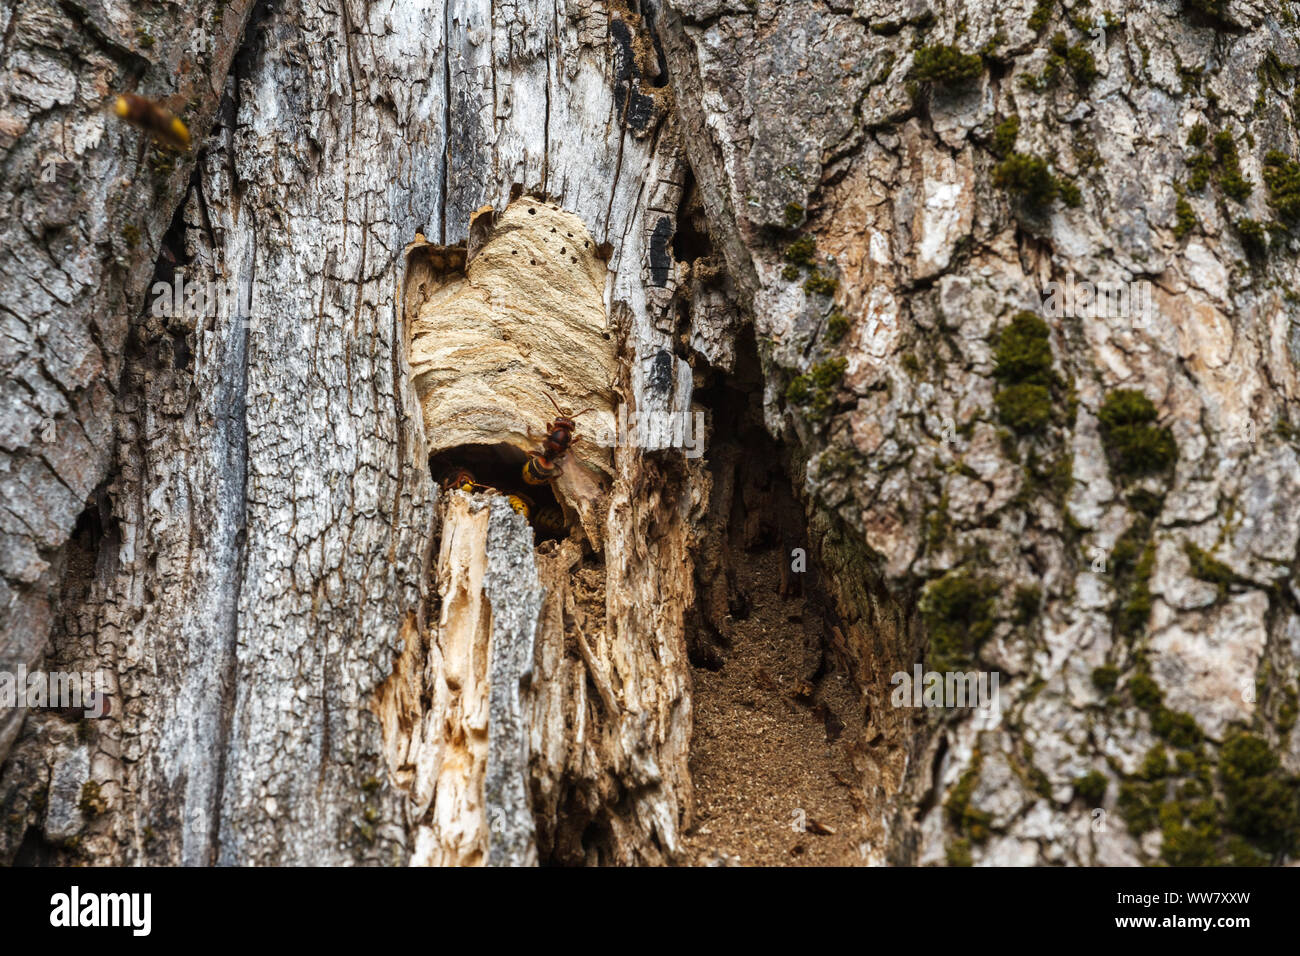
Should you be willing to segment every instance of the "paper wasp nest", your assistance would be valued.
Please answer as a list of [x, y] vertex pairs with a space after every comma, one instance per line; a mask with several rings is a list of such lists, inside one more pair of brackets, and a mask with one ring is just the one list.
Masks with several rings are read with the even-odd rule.
[[471, 226], [469, 248], [439, 247], [420, 240], [408, 247], [402, 304], [410, 333], [410, 367], [421, 406], [431, 456], [466, 446], [510, 446], [524, 455], [540, 447], [539, 436], [557, 415], [548, 395], [570, 412], [592, 409], [577, 418], [577, 441], [563, 462], [564, 474], [554, 483], [557, 497], [579, 515], [590, 540], [599, 541], [597, 506], [603, 475], [613, 474], [609, 437], [614, 434], [614, 384], [618, 368], [616, 336], [607, 326], [604, 302], [606, 268], [587, 229], [577, 217], [541, 200], [525, 197], [512, 202], [493, 224], [490, 208], [479, 212]]

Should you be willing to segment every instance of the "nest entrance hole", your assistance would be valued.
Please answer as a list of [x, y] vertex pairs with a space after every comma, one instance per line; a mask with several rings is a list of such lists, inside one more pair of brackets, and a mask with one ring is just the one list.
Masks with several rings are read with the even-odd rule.
[[529, 507], [528, 520], [533, 528], [535, 545], [547, 540], [560, 540], [568, 536], [572, 524], [576, 524], [577, 517], [565, 509], [550, 485], [530, 485], [523, 480], [522, 471], [527, 455], [509, 443], [460, 445], [432, 455], [429, 460], [431, 473], [441, 486], [446, 486], [462, 471], [469, 473], [477, 485], [484, 486], [475, 489], [474, 494], [498, 494], [523, 498]]

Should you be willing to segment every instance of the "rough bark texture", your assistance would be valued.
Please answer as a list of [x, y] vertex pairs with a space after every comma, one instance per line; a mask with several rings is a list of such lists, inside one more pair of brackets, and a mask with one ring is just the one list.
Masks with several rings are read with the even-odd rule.
[[[845, 615], [873, 622], [849, 641], [871, 669], [863, 682], [886, 698], [879, 677], [920, 650], [936, 669], [982, 663], [1002, 671], [1002, 720], [991, 729], [961, 715], [916, 738], [892, 837], [899, 862], [1094, 863], [1256, 861], [1294, 852], [1294, 784], [1279, 783], [1283, 808], [1267, 825], [1245, 821], [1247, 798], [1223, 789], [1233, 770], [1223, 742], [1244, 731], [1281, 759], [1280, 782], [1300, 768], [1295, 720], [1299, 524], [1286, 503], [1296, 496], [1297, 324], [1295, 249], [1283, 196], [1266, 183], [1270, 149], [1295, 157], [1296, 18], [1289, 5], [1227, 3], [1215, 18], [1205, 4], [1139, 3], [1107, 12], [1097, 5], [863, 2], [836, 9], [815, 5], [669, 2], [663, 38], [688, 152], [729, 269], [768, 349], [772, 395], [788, 373], [839, 373], [830, 356], [847, 359], [828, 408], [804, 380], [787, 393], [805, 412], [783, 421], [778, 400], [767, 405], [773, 432], [791, 427], [807, 455], [807, 483]], [[1071, 275], [1094, 282], [1151, 280], [1154, 311], [1144, 328], [1128, 318], [1064, 319], [1051, 325], [1052, 416], [1028, 438], [1004, 426], [995, 400], [998, 335], [1021, 310], [1042, 313], [1044, 285]], [[1106, 398], [1122, 387], [1142, 391], [1177, 445], [1177, 462], [1130, 479], [1098, 423]], [[880, 580], [911, 621], [905, 636], [873, 620], [854, 580]], [[970, 71], [921, 72], [922, 52], [949, 45], [984, 58]], [[1019, 155], [1049, 162], [1054, 185], [1035, 196], [1005, 163]], [[1281, 220], [1264, 252], [1243, 220]], [[1217, 151], [1216, 170], [1198, 190], [1194, 170], [1207, 151]], [[1168, 771], [1181, 798], [1159, 815]], [[1230, 151], [1253, 188], [1247, 196], [1233, 178]], [[1192, 544], [1222, 563], [1191, 567]], [[815, 236], [815, 257], [793, 243]]]
[[[144, 11], [129, 2], [4, 3], [0, 8], [5, 80], [0, 108], [0, 200], [5, 208], [0, 265], [6, 278], [2, 364], [4, 414], [0, 421], [0, 490], [5, 504], [0, 520], [0, 668], [36, 665], [43, 657], [63, 570], [63, 544], [112, 461], [131, 305], [140, 302], [153, 269], [158, 243], [187, 184], [189, 165], [152, 152], [142, 160], [135, 148], [140, 136], [107, 113], [110, 91], [136, 91], [181, 104], [194, 134], [201, 138], [211, 121], [251, 3], [213, 0], [166, 12], [162, 5]], [[19, 728], [18, 712], [0, 714], [0, 760], [7, 753]]]
[[[32, 3], [0, 5], [6, 77], [0, 109], [4, 371], [0, 396], [0, 666], [106, 671], [112, 682], [112, 714], [80, 724], [54, 712], [0, 715], [0, 858], [139, 863], [672, 863], [693, 821], [691, 665], [702, 625], [726, 637], [727, 517], [761, 446], [795, 485], [833, 653], [865, 697], [848, 787], [864, 818], [864, 863], [1122, 863], [1286, 860], [1295, 853], [1296, 674], [1300, 651], [1299, 311], [1296, 299], [1298, 25], [1290, 3], [1140, 1], [1119, 9], [1050, 2], [675, 0], [634, 4], [264, 0], [258, 4]], [[487, 313], [505, 329], [565, 328], [563, 268], [467, 307], [475, 259], [530, 202], [587, 233], [600, 256], [583, 257], [623, 372], [613, 381], [520, 360], [517, 379], [647, 411], [707, 410], [711, 463], [684, 459], [662, 418], [632, 447], [588, 449], [589, 484], [563, 492], [569, 533], [538, 545], [501, 499], [441, 493], [428, 456], [475, 441], [528, 450], [544, 392], [476, 420], [421, 387], [417, 331]], [[921, 661], [932, 670], [998, 669], [1001, 718], [890, 707], [890, 675]], [[131, 165], [140, 136], [101, 111], [110, 89], [178, 96], [201, 150]], [[1047, 281], [1152, 282], [1152, 320], [1069, 317], [1036, 325]], [[171, 279], [173, 263], [241, 293], [197, 320], [150, 313], [150, 279]], [[715, 388], [743, 380], [758, 391], [771, 447], [726, 431]], [[1016, 334], [1048, 348], [1034, 382], [1016, 379]], [[198, 24], [215, 37], [199, 59], [183, 52]], [[743, 370], [751, 327], [760, 367]]]

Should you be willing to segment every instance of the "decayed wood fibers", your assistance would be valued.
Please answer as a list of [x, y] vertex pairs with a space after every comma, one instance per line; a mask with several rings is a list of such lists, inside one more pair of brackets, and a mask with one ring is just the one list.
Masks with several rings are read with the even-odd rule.
[[[407, 250], [400, 308], [410, 327], [410, 363], [430, 455], [453, 453], [465, 445], [508, 444], [525, 452], [539, 447], [539, 429], [555, 415], [549, 397], [574, 410], [593, 409], [578, 418], [578, 436], [556, 494], [580, 514], [587, 541], [598, 549], [603, 539], [622, 552], [635, 541], [636, 573], [621, 556], [612, 568], [577, 537], [513, 556], [520, 542], [509, 535], [487, 536], [465, 509], [505, 508], [501, 495], [452, 493], [444, 511], [434, 586], [442, 603], [415, 655], [405, 655], [377, 702], [395, 782], [410, 794], [410, 814], [417, 823], [414, 863], [524, 862], [539, 858], [569, 863], [662, 861], [677, 852], [680, 828], [689, 819], [690, 786], [685, 764], [690, 730], [682, 633], [684, 609], [692, 599], [678, 474], [646, 467], [639, 449], [612, 450], [614, 384], [619, 372], [616, 335], [607, 326], [603, 295], [606, 267], [581, 221], [555, 206], [527, 196], [514, 202], [494, 222], [489, 206], [475, 214], [467, 248], [415, 242]], [[526, 686], [518, 684], [525, 665], [506, 666], [521, 653], [532, 584], [539, 576], [545, 597], [533, 612]], [[495, 564], [515, 569], [494, 598], [482, 570]], [[518, 732], [528, 734], [527, 762], [512, 769]], [[485, 677], [468, 662], [502, 659]], [[502, 612], [519, 620], [504, 629], [493, 616]], [[486, 725], [479, 717], [489, 696], [493, 701]], [[421, 695], [432, 702], [421, 714]]]
[[498, 496], [476, 496], [453, 490], [443, 502], [442, 534], [435, 574], [441, 609], [422, 637], [414, 626], [402, 629], [406, 647], [393, 674], [379, 691], [372, 706], [381, 723], [391, 778], [407, 797], [406, 814], [414, 834], [413, 865], [523, 865], [536, 862], [533, 821], [527, 795], [527, 731], [524, 719], [524, 684], [532, 674], [535, 640], [542, 598], [528, 525]]

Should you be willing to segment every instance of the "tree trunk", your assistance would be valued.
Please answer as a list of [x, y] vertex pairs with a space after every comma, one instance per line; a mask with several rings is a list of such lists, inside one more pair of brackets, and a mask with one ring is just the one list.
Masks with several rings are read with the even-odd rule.
[[[0, 668], [105, 674], [110, 712], [90, 721], [68, 708], [0, 709], [0, 861], [137, 864], [1127, 863], [1288, 860], [1295, 855], [1300, 808], [1266, 796], [1299, 774], [1300, 534], [1300, 312], [1295, 305], [1298, 29], [1289, 11], [1253, 1], [1135, 3], [1116, 11], [1053, 4], [677, 0], [502, 5], [475, 1], [37, 2], [0, 5], [6, 75], [0, 122], [5, 341], [0, 432]], [[167, 152], [102, 108], [118, 90], [166, 100], [190, 125], [194, 153]], [[896, 685], [920, 671], [998, 676], [996, 707], [915, 707]], [[523, 480], [560, 410], [574, 413], [576, 441], [553, 481]], [[1055, 291], [1083, 282], [1124, 289], [1123, 309]], [[706, 424], [701, 458], [690, 440], [696, 411]], [[188, 309], [182, 289], [223, 290]]]

